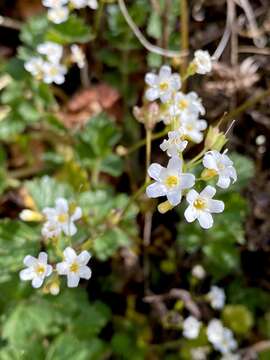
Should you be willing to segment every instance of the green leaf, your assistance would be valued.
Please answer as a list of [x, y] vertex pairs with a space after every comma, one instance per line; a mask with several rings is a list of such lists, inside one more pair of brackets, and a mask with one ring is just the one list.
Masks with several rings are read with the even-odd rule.
[[106, 260], [114, 254], [120, 247], [127, 246], [130, 244], [130, 238], [125, 232], [118, 228], [114, 228], [112, 229], [107, 231], [102, 235], [97, 238], [94, 242], [93, 249], [97, 258], [103, 261]]
[[90, 26], [85, 23], [81, 17], [80, 19], [77, 15], [71, 14], [66, 22], [60, 24], [54, 25], [49, 30], [46, 35], [46, 39], [55, 42], [59, 43], [64, 45], [76, 42], [83, 43], [90, 41], [94, 37], [91, 31]]
[[0, 277], [0, 282], [4, 282], [10, 279], [12, 273], [17, 272], [23, 267], [23, 258], [28, 254], [37, 254], [39, 247], [39, 240], [40, 236], [36, 229], [31, 227], [28, 225], [18, 221], [10, 220], [2, 220], [0, 223], [0, 266], [1, 270]]
[[156, 12], [152, 12], [149, 19], [147, 29], [147, 34], [152, 37], [156, 39], [160, 39], [162, 36], [162, 22], [160, 17], [158, 13]]
[[87, 341], [81, 341], [75, 338], [73, 334], [63, 334], [54, 341], [48, 352], [45, 360], [98, 360], [102, 359], [103, 355], [106, 350], [106, 347], [102, 341], [98, 339], [94, 339]]
[[123, 167], [123, 163], [121, 158], [113, 153], [113, 148], [119, 140], [121, 135], [119, 130], [109, 117], [105, 114], [100, 114], [90, 120], [84, 129], [77, 136], [77, 140], [78, 140], [76, 148], [77, 156], [84, 166], [101, 171], [105, 172], [113, 176], [118, 176], [121, 174]]
[[45, 34], [48, 27], [48, 20], [46, 15], [43, 15], [39, 16], [33, 17], [24, 25], [23, 25], [20, 36], [21, 41], [26, 44], [30, 47], [34, 49], [41, 43], [44, 41], [44, 34]]
[[249, 310], [248, 308], [242, 305], [226, 305], [223, 310], [222, 313], [222, 317], [224, 324], [232, 330], [235, 334], [248, 336], [248, 334], [252, 327], [254, 323], [254, 320], [253, 315]]
[[[72, 323], [72, 332], [76, 334], [79, 339], [84, 339], [86, 340], [92, 337], [97, 336], [110, 319], [111, 315], [110, 309], [103, 303], [99, 302], [95, 302], [97, 303], [91, 304], [86, 309], [82, 309], [81, 313]], [[84, 325], [87, 324], [87, 327]]]
[[68, 184], [59, 182], [54, 179], [47, 176], [43, 177], [34, 179], [35, 180], [25, 181], [25, 185], [29, 193], [32, 197], [38, 209], [41, 210], [46, 207], [55, 205], [55, 200], [60, 197], [69, 198], [74, 194], [71, 188]]

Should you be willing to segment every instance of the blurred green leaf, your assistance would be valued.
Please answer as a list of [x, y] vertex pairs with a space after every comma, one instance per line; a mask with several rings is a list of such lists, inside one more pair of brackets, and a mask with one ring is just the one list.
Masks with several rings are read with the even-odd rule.
[[253, 315], [249, 310], [248, 308], [242, 305], [226, 305], [223, 310], [222, 313], [222, 317], [224, 324], [232, 330], [235, 334], [240, 335], [244, 335], [246, 338], [254, 323], [254, 320]]
[[70, 44], [78, 42], [79, 43], [85, 43], [93, 39], [93, 34], [91, 33], [91, 29], [89, 25], [84, 22], [83, 19], [73, 14], [69, 16], [67, 21], [60, 24], [54, 24], [48, 31], [46, 35], [46, 39], [50, 41], [56, 42], [65, 45]]

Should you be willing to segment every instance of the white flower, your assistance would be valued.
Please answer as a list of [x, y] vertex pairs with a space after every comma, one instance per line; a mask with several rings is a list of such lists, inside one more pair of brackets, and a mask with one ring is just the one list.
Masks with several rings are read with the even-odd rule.
[[145, 82], [149, 87], [146, 91], [145, 96], [147, 100], [152, 101], [156, 100], [160, 97], [161, 102], [165, 103], [171, 99], [173, 94], [180, 89], [181, 85], [181, 81], [180, 76], [176, 73], [172, 74], [170, 66], [165, 65], [161, 67], [158, 75], [153, 73], [147, 73], [145, 77]]
[[87, 5], [87, 0], [69, 0], [70, 4], [76, 9], [80, 9], [86, 7]]
[[228, 354], [224, 354], [221, 358], [220, 360], [241, 360], [240, 355], [231, 353], [226, 353]]
[[183, 323], [183, 336], [189, 339], [195, 339], [198, 337], [200, 330], [201, 326], [201, 322], [196, 319], [195, 317], [191, 316], [190, 316], [186, 318]]
[[223, 354], [228, 354], [235, 350], [237, 347], [237, 343], [235, 339], [231, 330], [227, 328], [224, 328], [223, 331], [223, 335], [221, 341], [217, 342], [218, 343], [213, 344], [214, 348]]
[[180, 126], [183, 133], [187, 139], [192, 141], [196, 143], [200, 143], [203, 139], [203, 136], [202, 131], [204, 131], [207, 127], [207, 122], [204, 120], [198, 120], [197, 117], [192, 115], [187, 119], [184, 121], [180, 121]]
[[24, 65], [25, 69], [29, 72], [36, 78], [40, 81], [43, 77], [44, 73], [44, 64], [45, 64], [44, 60], [40, 57], [32, 57], [34, 58], [30, 58]]
[[67, 4], [68, 2], [68, 0], [42, 0], [43, 7], [44, 6], [50, 8], [58, 8], [62, 6]]
[[69, 16], [69, 10], [67, 7], [63, 7], [63, 6], [61, 7], [57, 7], [49, 9], [47, 15], [49, 20], [54, 23], [56, 24], [60, 24], [66, 21], [68, 21], [67, 20]]
[[62, 230], [61, 225], [56, 221], [51, 220], [46, 222], [45, 222], [42, 228], [41, 232], [43, 237], [46, 239], [56, 238], [61, 234]]
[[50, 230], [50, 227], [52, 227], [51, 231], [57, 231], [58, 227], [68, 236], [72, 236], [78, 231], [74, 223], [76, 220], [80, 219], [82, 215], [82, 211], [80, 207], [75, 207], [71, 214], [69, 206], [68, 201], [62, 198], [58, 198], [55, 203], [56, 204], [55, 208], [44, 208], [43, 213], [47, 219], [47, 223], [45, 223], [43, 229], [43, 233], [47, 235]]
[[205, 278], [206, 274], [205, 270], [202, 266], [198, 264], [199, 265], [195, 265], [192, 269], [192, 276], [193, 276], [198, 279], [201, 280]]
[[213, 345], [221, 342], [223, 337], [223, 329], [224, 331], [223, 325], [220, 320], [216, 319], [212, 319], [209, 323], [207, 327], [207, 337], [210, 343], [214, 344]]
[[85, 55], [81, 49], [78, 45], [75, 44], [71, 46], [71, 58], [72, 62], [73, 62], [78, 65], [78, 66], [81, 70], [85, 65]]
[[87, 2], [87, 6], [94, 10], [98, 8], [98, 4], [97, 0], [88, 0]]
[[207, 294], [207, 298], [209, 301], [213, 309], [215, 309], [219, 310], [223, 308], [225, 303], [225, 299], [226, 299], [224, 290], [223, 289], [216, 286], [212, 286], [209, 293]]
[[42, 286], [43, 283], [45, 278], [51, 275], [53, 269], [52, 266], [47, 264], [48, 255], [44, 252], [40, 252], [38, 258], [36, 258], [30, 255], [28, 255], [24, 258], [23, 262], [24, 264], [27, 268], [21, 271], [19, 275], [20, 275], [20, 279], [23, 281], [32, 281], [32, 285], [34, 288], [38, 288]]
[[187, 94], [185, 94], [181, 92], [177, 92], [174, 97], [174, 99], [172, 105], [170, 109], [172, 115], [179, 115], [182, 121], [184, 120], [188, 120], [190, 116], [194, 116], [198, 118], [199, 114], [204, 115], [205, 113], [205, 109], [202, 104], [201, 100], [195, 92], [191, 92]]
[[212, 199], [216, 192], [215, 188], [211, 186], [206, 186], [200, 193], [200, 194], [196, 191], [194, 189], [190, 190], [186, 197], [187, 201], [189, 205], [185, 211], [184, 216], [188, 222], [192, 222], [197, 219], [201, 227], [205, 229], [209, 229], [213, 224], [213, 218], [211, 213], [219, 213], [223, 212], [224, 208], [224, 203], [221, 201]]
[[208, 346], [204, 346], [206, 347], [197, 347], [190, 350], [191, 355], [191, 359], [194, 360], [207, 360], [208, 356], [208, 355], [210, 352], [210, 347]]
[[195, 55], [193, 62], [196, 68], [196, 73], [204, 75], [205, 74], [211, 72], [212, 68], [212, 61], [208, 51], [198, 50], [197, 50], [194, 55]]
[[231, 330], [224, 327], [220, 320], [216, 319], [212, 319], [208, 325], [207, 330], [207, 335], [209, 342], [211, 342], [214, 348], [223, 354], [227, 354], [232, 352], [233, 351], [237, 348], [237, 343], [234, 338]]
[[44, 73], [43, 80], [43, 81], [48, 84], [55, 83], [59, 85], [64, 83], [65, 79], [65, 75], [67, 72], [67, 68], [64, 66], [60, 64], [45, 62], [43, 68]]
[[168, 140], [165, 139], [160, 146], [160, 148], [164, 151], [166, 151], [168, 156], [176, 156], [180, 153], [178, 152], [183, 152], [186, 147], [187, 147], [188, 141], [184, 140], [183, 137], [183, 133], [180, 128], [179, 130], [174, 131], [170, 131], [168, 134]]
[[233, 184], [237, 179], [237, 174], [232, 162], [226, 154], [226, 152], [222, 153], [221, 153], [215, 150], [206, 153], [203, 159], [203, 166], [212, 171], [213, 171], [213, 175], [218, 175], [218, 179], [217, 186], [218, 186], [224, 189], [228, 188], [230, 184], [232, 178]]
[[87, 264], [91, 257], [90, 253], [86, 251], [81, 252], [78, 256], [74, 250], [70, 247], [68, 247], [63, 251], [64, 257], [64, 261], [56, 265], [56, 269], [59, 275], [67, 275], [67, 286], [71, 288], [77, 287], [81, 278], [89, 280], [91, 276], [91, 271]]
[[167, 196], [168, 201], [172, 206], [176, 206], [181, 202], [182, 194], [182, 190], [190, 188], [194, 185], [195, 181], [195, 175], [188, 173], [182, 173], [182, 161], [177, 157], [173, 157], [169, 160], [167, 168], [165, 168], [160, 165], [156, 163], [151, 164], [148, 170], [148, 175], [156, 181], [147, 187], [146, 192], [147, 196], [152, 198], [156, 198], [162, 196]]
[[49, 61], [53, 63], [59, 63], [60, 60], [63, 54], [63, 47], [60, 45], [56, 43], [48, 41], [48, 42], [43, 43], [38, 45], [37, 47], [37, 51], [41, 54], [46, 56]]

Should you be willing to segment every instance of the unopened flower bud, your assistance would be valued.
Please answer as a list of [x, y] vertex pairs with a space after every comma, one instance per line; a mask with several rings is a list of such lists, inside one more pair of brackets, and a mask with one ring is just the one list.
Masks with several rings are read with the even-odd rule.
[[192, 269], [192, 276], [200, 280], [204, 279], [206, 275], [205, 269], [200, 265], [198, 264], [199, 265], [195, 265]]
[[24, 209], [19, 215], [20, 219], [27, 222], [39, 222], [43, 220], [43, 215], [40, 213], [36, 211], [33, 211], [28, 209]]
[[207, 181], [211, 179], [217, 175], [217, 172], [213, 169], [204, 169], [201, 174], [201, 178], [205, 181]]
[[60, 287], [58, 282], [53, 282], [50, 286], [49, 291], [51, 295], [57, 296], [60, 292]]
[[164, 214], [172, 209], [174, 207], [168, 202], [170, 201], [166, 201], [158, 205], [158, 211], [162, 214]]
[[220, 131], [218, 127], [214, 127], [210, 126], [208, 132], [206, 136], [205, 143], [205, 148], [209, 149], [214, 150], [220, 151], [227, 142], [228, 140], [223, 132]]
[[119, 145], [118, 147], [117, 145], [116, 151], [117, 155], [122, 156], [123, 156], [127, 155], [128, 151], [127, 148], [121, 145]]

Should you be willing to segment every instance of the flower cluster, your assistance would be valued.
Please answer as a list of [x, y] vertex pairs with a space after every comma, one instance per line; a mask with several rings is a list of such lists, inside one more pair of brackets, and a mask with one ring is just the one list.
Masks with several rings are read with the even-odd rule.
[[[84, 249], [78, 256], [72, 247], [68, 246], [64, 250], [62, 255], [63, 261], [56, 264], [55, 268], [51, 265], [48, 264], [48, 255], [44, 252], [40, 252], [37, 258], [30, 255], [25, 256], [23, 263], [27, 267], [19, 273], [22, 281], [31, 281], [34, 288], [40, 288], [46, 278], [52, 276], [52, 279], [49, 287], [51, 294], [55, 295], [59, 293], [59, 281], [58, 276], [63, 275], [67, 277], [67, 286], [71, 288], [78, 286], [80, 278], [89, 280], [91, 276], [91, 270], [87, 265], [91, 257], [90, 253]], [[76, 234], [77, 229], [74, 223], [82, 217], [82, 209], [73, 204], [69, 204], [65, 198], [58, 198], [55, 203], [55, 208], [44, 208], [43, 213], [45, 218], [45, 222], [42, 228], [42, 234], [47, 241], [51, 238], [53, 245], [55, 243], [57, 247], [59, 238], [62, 233], [67, 236], [72, 236]], [[21, 219], [28, 221], [35, 221], [37, 217], [35, 212], [28, 210], [24, 210], [20, 215]]]
[[92, 9], [96, 9], [98, 8], [98, 4], [97, 0], [42, 0], [43, 7], [44, 6], [48, 8], [48, 19], [52, 22], [56, 24], [59, 24], [64, 22], [68, 19], [70, 12], [74, 9], [81, 9], [87, 7], [91, 8]]
[[[207, 184], [202, 191], [198, 192], [193, 188], [197, 181], [205, 181], [217, 177], [216, 185], [221, 188], [228, 188], [231, 182], [236, 182], [237, 176], [233, 163], [225, 153], [219, 152], [227, 140], [223, 134], [217, 133], [215, 138], [221, 146], [218, 151], [214, 146], [217, 141], [206, 139], [204, 151], [201, 156], [186, 164], [183, 158], [183, 153], [190, 142], [199, 143], [203, 141], [203, 132], [207, 127], [207, 122], [199, 117], [205, 115], [205, 110], [201, 100], [194, 91], [186, 94], [180, 91], [183, 80], [177, 73], [173, 73], [169, 66], [163, 65], [158, 74], [150, 73], [146, 74], [145, 79], [147, 86], [145, 97], [148, 101], [160, 101], [160, 109], [159, 116], [169, 129], [167, 139], [163, 140], [160, 147], [170, 158], [166, 167], [156, 163], [151, 164], [148, 170], [148, 175], [155, 181], [146, 188], [146, 194], [151, 198], [166, 196], [168, 201], [159, 205], [160, 212], [165, 212], [178, 205], [185, 195], [188, 205], [184, 214], [187, 221], [192, 222], [197, 220], [202, 228], [207, 229], [213, 226], [212, 213], [221, 213], [224, 209], [224, 202], [214, 199], [216, 188]], [[200, 50], [195, 52], [195, 57], [188, 68], [186, 77], [196, 73], [205, 74], [211, 71], [212, 63], [208, 52]], [[190, 170], [201, 162], [205, 169], [200, 178], [196, 179], [194, 175]]]
[[[223, 326], [222, 322], [219, 319], [215, 318], [210, 320], [206, 327], [206, 331], [207, 339], [214, 349], [222, 354], [222, 360], [229, 359], [239, 359], [238, 354], [234, 353], [237, 349], [237, 343], [231, 330]], [[204, 325], [202, 321], [199, 320], [195, 317], [190, 315], [182, 322], [183, 336], [188, 339], [191, 340], [197, 339], [200, 335], [201, 330]], [[204, 298], [208, 302], [214, 310], [222, 310], [225, 304], [226, 299], [224, 290], [216, 286], [212, 286], [210, 290]], [[197, 265], [193, 269], [192, 274], [196, 279], [201, 280], [205, 277], [206, 273], [201, 265]], [[196, 348], [197, 351], [192, 358], [200, 358], [205, 359], [210, 350], [208, 346], [204, 348]], [[198, 357], [200, 353], [202, 357]]]
[[207, 327], [207, 335], [209, 342], [213, 345], [214, 349], [225, 355], [232, 355], [232, 352], [236, 350], [237, 348], [237, 343], [235, 339], [231, 330], [223, 326], [222, 322], [220, 320], [216, 319], [212, 319], [209, 323]]
[[[38, 45], [37, 50], [38, 56], [33, 57], [28, 60], [25, 64], [25, 69], [33, 75], [37, 80], [41, 80], [48, 84], [54, 83], [59, 85], [63, 84], [65, 80], [65, 76], [67, 72], [67, 66], [60, 62], [63, 58], [64, 49], [62, 45], [52, 42], [48, 41]], [[70, 58], [70, 63], [76, 63], [79, 68], [83, 68], [85, 64], [85, 55], [77, 44], [73, 44], [70, 49], [71, 53]]]

